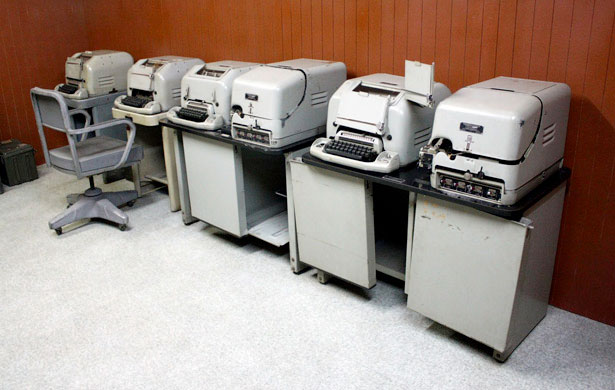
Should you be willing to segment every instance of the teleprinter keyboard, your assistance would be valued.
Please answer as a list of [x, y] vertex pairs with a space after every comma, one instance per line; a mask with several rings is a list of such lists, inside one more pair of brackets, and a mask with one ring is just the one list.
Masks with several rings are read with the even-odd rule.
[[319, 138], [315, 140], [310, 148], [310, 154], [324, 161], [330, 162], [362, 170], [384, 173], [389, 173], [400, 168], [400, 162], [399, 155], [395, 152], [383, 151], [379, 153], [374, 150], [371, 146], [359, 144], [360, 143], [324, 138]]
[[357, 143], [339, 140], [332, 140], [325, 145], [324, 150], [327, 153], [360, 161], [371, 162], [375, 160], [378, 155], [371, 146], [363, 145]]
[[76, 92], [78, 90], [78, 86], [67, 84], [62, 84], [58, 89], [58, 91], [64, 93], [68, 94], [72, 94]]
[[140, 108], [144, 107], [146, 104], [150, 102], [150, 100], [148, 99], [138, 97], [134, 96], [127, 96], [122, 100], [122, 104], [133, 107]]
[[203, 122], [207, 119], [208, 115], [206, 111], [188, 108], [182, 108], [177, 111], [177, 116], [182, 119], [189, 120], [195, 122]]

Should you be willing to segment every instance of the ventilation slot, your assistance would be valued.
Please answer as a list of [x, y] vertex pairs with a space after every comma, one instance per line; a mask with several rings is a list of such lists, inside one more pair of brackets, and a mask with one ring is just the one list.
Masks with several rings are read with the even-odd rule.
[[542, 143], [544, 147], [552, 142], [553, 142], [555, 135], [555, 129], [556, 127], [555, 122], [544, 129], [543, 134], [543, 138]]
[[414, 142], [414, 146], [416, 147], [419, 146], [423, 146], [420, 144], [424, 144], [430, 139], [431, 133], [431, 127], [427, 127], [427, 128], [415, 132]]
[[181, 97], [181, 88], [176, 88], [172, 90], [172, 97], [173, 99], [177, 99]]
[[100, 86], [102, 87], [113, 86], [114, 82], [114, 77], [112, 76], [102, 76], [98, 78], [99, 87]]
[[315, 106], [325, 104], [328, 102], [328, 96], [327, 91], [322, 91], [324, 92], [318, 92], [311, 95], [311, 102], [312, 106]]

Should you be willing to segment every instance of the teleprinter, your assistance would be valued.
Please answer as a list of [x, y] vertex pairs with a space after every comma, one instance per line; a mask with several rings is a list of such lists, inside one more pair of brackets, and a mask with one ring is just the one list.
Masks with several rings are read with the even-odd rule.
[[231, 97], [233, 82], [239, 76], [259, 65], [254, 63], [234, 61], [220, 61], [199, 65], [195, 65], [181, 80], [181, 106], [171, 108], [167, 113], [167, 118], [172, 122], [203, 130], [217, 130], [225, 126], [230, 126]]
[[428, 144], [421, 149], [419, 165], [431, 170], [431, 186], [451, 195], [469, 197], [501, 205], [512, 205], [562, 167], [571, 93], [567, 84], [505, 77], [498, 77], [459, 90], [439, 105], [436, 111], [432, 136]]
[[139, 60], [129, 69], [127, 77], [128, 94], [117, 97], [114, 102], [115, 107], [122, 110], [139, 114], [150, 115], [166, 112], [171, 108], [180, 104], [181, 88], [181, 79], [193, 66], [205, 63], [200, 59], [175, 56], [163, 56]]
[[128, 70], [133, 64], [133, 57], [128, 53], [119, 51], [107, 50], [97, 50], [93, 51], [86, 51], [77, 53], [67, 59], [65, 63], [65, 83], [57, 85], [54, 89], [62, 94], [66, 98], [79, 100], [125, 90], [127, 86], [127, 74]]
[[327, 124], [327, 138], [318, 138], [311, 146], [310, 153], [320, 159], [358, 169], [383, 173], [388, 173], [417, 160], [419, 150], [430, 139], [435, 106], [451, 94], [450, 90], [443, 84], [433, 82], [433, 66], [408, 61], [406, 77], [384, 74], [374, 74], [346, 81], [333, 95], [329, 104]]
[[309, 59], [296, 59], [256, 67], [235, 79], [232, 91], [231, 133], [233, 138], [271, 148], [279, 148], [317, 135], [324, 132], [326, 127], [327, 107], [329, 100], [335, 91], [346, 79], [346, 67], [344, 63]]

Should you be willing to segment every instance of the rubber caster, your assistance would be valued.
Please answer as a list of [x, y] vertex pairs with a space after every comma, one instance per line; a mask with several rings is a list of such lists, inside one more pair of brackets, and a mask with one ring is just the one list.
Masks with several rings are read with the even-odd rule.
[[128, 202], [127, 201], [127, 206], [129, 207], [133, 207], [136, 202], [136, 200], [132, 200]]
[[121, 231], [125, 231], [127, 227], [127, 225], [126, 224], [123, 224], [119, 225], [120, 232]]
[[62, 228], [60, 227], [61, 228], [56, 228], [55, 231], [58, 236], [62, 234]]

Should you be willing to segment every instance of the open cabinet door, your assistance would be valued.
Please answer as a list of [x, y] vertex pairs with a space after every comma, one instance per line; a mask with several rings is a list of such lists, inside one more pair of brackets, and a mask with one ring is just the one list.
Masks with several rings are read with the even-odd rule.
[[291, 160], [291, 168], [297, 241], [299, 254], [302, 262], [335, 276], [366, 288], [372, 288], [376, 282], [375, 249], [373, 203], [371, 186], [367, 186], [364, 180], [306, 165], [296, 160]]

